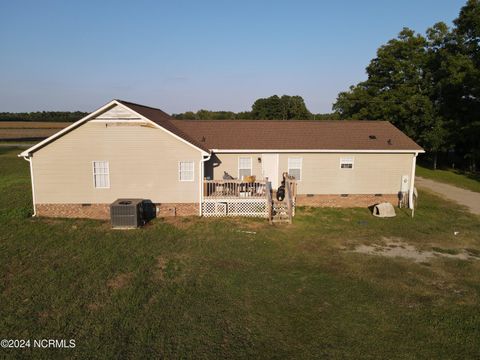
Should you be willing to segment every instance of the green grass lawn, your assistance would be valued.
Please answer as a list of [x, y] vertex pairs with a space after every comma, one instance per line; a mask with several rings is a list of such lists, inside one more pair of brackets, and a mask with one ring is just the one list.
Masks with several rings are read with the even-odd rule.
[[130, 231], [113, 231], [102, 221], [30, 218], [31, 200], [28, 165], [23, 159], [17, 159], [16, 150], [0, 153], [0, 328], [0, 339], [76, 339], [75, 349], [0, 349], [0, 357], [73, 358], [200, 358], [204, 359], [261, 358], [348, 358], [408, 359], [415, 358], [467, 359], [480, 357], [480, 260], [459, 260], [440, 257], [427, 263], [415, 263], [410, 260], [360, 254], [348, 251], [358, 244], [381, 244], [383, 238], [399, 238], [423, 250], [437, 249], [452, 254], [464, 248], [480, 255], [480, 219], [455, 205], [422, 191], [414, 220], [406, 210], [397, 210], [398, 217], [390, 219], [373, 218], [366, 209], [298, 209], [293, 225], [271, 226], [265, 220], [239, 219], [220, 220], [196, 218], [157, 219], [144, 228]]
[[416, 175], [419, 176], [437, 181], [453, 185], [462, 188], [477, 192], [480, 192], [480, 175], [468, 173], [464, 173], [452, 170], [444, 170], [440, 169], [434, 170], [424, 167], [417, 165], [416, 170]]

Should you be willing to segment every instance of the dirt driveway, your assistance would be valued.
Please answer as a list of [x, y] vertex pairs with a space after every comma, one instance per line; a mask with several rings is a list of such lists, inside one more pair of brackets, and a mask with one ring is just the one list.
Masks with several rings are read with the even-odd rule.
[[475, 192], [457, 187], [452, 185], [442, 183], [416, 176], [415, 185], [420, 188], [425, 188], [441, 195], [448, 199], [452, 200], [456, 202], [469, 208], [472, 213], [480, 215], [480, 193]]

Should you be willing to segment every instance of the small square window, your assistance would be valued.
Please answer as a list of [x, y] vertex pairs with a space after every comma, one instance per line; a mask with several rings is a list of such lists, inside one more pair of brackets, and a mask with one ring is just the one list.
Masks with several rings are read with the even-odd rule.
[[182, 181], [194, 181], [194, 161], [183, 161], [179, 162], [179, 180]]
[[340, 161], [340, 168], [343, 169], [353, 169], [354, 162], [354, 158], [341, 158]]
[[301, 180], [302, 172], [302, 165], [303, 159], [301, 158], [288, 158], [288, 175], [294, 177], [296, 181], [300, 181]]

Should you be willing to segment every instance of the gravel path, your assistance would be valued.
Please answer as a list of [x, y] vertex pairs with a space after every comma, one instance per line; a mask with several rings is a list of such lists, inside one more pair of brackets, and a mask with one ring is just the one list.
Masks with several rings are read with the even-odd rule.
[[448, 199], [452, 200], [456, 202], [469, 208], [472, 213], [480, 215], [480, 193], [475, 192], [457, 187], [452, 185], [447, 184], [438, 182], [420, 177], [417, 176], [415, 183], [417, 187], [421, 188], [425, 188], [441, 195]]

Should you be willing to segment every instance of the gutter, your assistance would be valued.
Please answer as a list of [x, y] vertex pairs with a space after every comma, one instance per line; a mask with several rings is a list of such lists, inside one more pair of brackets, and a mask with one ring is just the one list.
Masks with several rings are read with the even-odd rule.
[[33, 212], [32, 218], [33, 216], [34, 218], [37, 214], [36, 213], [36, 209], [35, 190], [34, 182], [33, 163], [33, 158], [31, 154], [23, 155], [23, 153], [18, 155], [19, 157], [23, 157], [24, 159], [25, 160], [29, 162], [31, 179], [32, 189]]
[[412, 218], [413, 216], [414, 206], [413, 201], [413, 197], [415, 177], [416, 161], [416, 160], [418, 153], [415, 153], [412, 159], [411, 177], [410, 180], [409, 199], [409, 207], [412, 211]]
[[205, 163], [211, 159], [212, 153], [211, 153], [206, 157], [202, 156], [202, 158], [199, 163], [200, 168], [199, 175], [200, 173], [200, 177], [199, 186], [200, 186], [199, 193], [199, 216], [202, 216], [203, 212], [202, 211], [202, 207], [204, 196], [204, 188], [203, 184], [204, 178], [204, 167]]
[[408, 150], [391, 150], [387, 149], [381, 150], [360, 150], [328, 149], [278, 149], [274, 150], [270, 149], [211, 149], [212, 152], [217, 153], [399, 153], [403, 154], [408, 153], [425, 153], [424, 149]]

